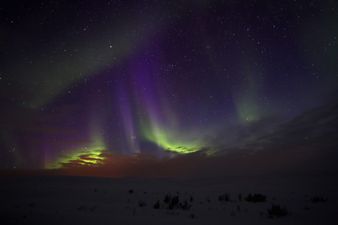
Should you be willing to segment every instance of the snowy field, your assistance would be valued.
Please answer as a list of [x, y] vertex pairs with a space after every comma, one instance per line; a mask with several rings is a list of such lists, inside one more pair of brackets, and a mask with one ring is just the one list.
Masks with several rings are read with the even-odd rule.
[[336, 176], [323, 176], [298, 177], [282, 176], [278, 178], [265, 176], [239, 177], [231, 177], [212, 179], [149, 179], [133, 178], [119, 179], [76, 177], [58, 177], [54, 176], [46, 177], [39, 176], [27, 177], [2, 177], [0, 190], [1, 198], [1, 224], [122, 224], [207, 224], [338, 224], [338, 193]]

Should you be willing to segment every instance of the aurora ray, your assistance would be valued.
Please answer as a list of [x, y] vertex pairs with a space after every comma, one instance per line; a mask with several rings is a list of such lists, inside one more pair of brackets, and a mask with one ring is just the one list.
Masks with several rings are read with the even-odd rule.
[[108, 150], [107, 149], [103, 142], [101, 138], [97, 137], [93, 138], [93, 142], [88, 145], [83, 146], [72, 150], [69, 150], [65, 153], [60, 155], [54, 160], [50, 163], [46, 165], [47, 170], [48, 169], [54, 169], [67, 167], [69, 165], [74, 166], [72, 165], [81, 166], [98, 166], [103, 164], [105, 159], [105, 157], [104, 152]]
[[[8, 1], [1, 6], [0, 103], [0, 160], [4, 168], [58, 168], [73, 164], [92, 167], [106, 163], [106, 153], [128, 157], [150, 155], [158, 158], [203, 155], [207, 157], [240, 148], [266, 130], [273, 131], [281, 122], [288, 121], [308, 110], [336, 97], [338, 82], [336, 57], [338, 36], [336, 23], [338, 3], [334, 1], [312, 1], [308, 4], [297, 2], [252, 1], [248, 4], [238, 1], [154, 1], [151, 5], [145, 1], [79, 1], [73, 2], [56, 0], [44, 3], [44, 8], [40, 3]], [[322, 31], [312, 36], [312, 26]]]

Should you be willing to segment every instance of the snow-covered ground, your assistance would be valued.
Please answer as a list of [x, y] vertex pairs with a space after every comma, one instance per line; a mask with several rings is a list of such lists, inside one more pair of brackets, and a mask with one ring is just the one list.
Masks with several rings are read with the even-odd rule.
[[[0, 193], [1, 197], [0, 216], [0, 224], [61, 224], [151, 224], [202, 224], [206, 225], [219, 224], [338, 224], [338, 188], [336, 176], [318, 176], [263, 176], [190, 179], [168, 179], [130, 178], [120, 179], [77, 177], [37, 176], [15, 177], [1, 177]], [[250, 193], [263, 195], [262, 202], [250, 202], [247, 198]], [[276, 206], [274, 212], [270, 211], [273, 205], [280, 206], [281, 212]]]

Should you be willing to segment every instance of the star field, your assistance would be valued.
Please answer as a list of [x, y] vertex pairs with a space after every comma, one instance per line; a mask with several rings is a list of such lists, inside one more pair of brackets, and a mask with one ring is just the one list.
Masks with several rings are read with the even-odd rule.
[[335, 95], [338, 85], [337, 48], [338, 26], [338, 3], [334, 1], [150, 1], [68, 1], [57, 0], [36, 2], [26, 1], [5, 1], [0, 7], [0, 125], [0, 160], [2, 168], [58, 168], [72, 164], [93, 166], [103, 164], [107, 155], [121, 155], [125, 156], [150, 155], [160, 159], [185, 154], [203, 154], [207, 157], [243, 143], [243, 134], [235, 136], [247, 128], [254, 136], [267, 128], [274, 129], [278, 124], [289, 120], [314, 107], [319, 106]]

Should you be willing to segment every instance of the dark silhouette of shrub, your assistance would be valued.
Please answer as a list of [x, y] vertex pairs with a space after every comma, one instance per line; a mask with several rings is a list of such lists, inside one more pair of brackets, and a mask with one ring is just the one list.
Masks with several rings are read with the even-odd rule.
[[238, 196], [238, 200], [241, 201], [242, 201], [242, 195], [240, 193]]
[[269, 217], [272, 218], [277, 217], [277, 218], [286, 216], [287, 214], [288, 216], [288, 212], [286, 208], [284, 207], [283, 209], [281, 206], [277, 205], [272, 205], [272, 207], [271, 208], [267, 210]]
[[155, 209], [159, 209], [160, 207], [160, 202], [158, 201], [154, 204], [153, 208]]
[[132, 190], [131, 188], [128, 192], [129, 194], [133, 194], [134, 192], [133, 188]]
[[179, 202], [179, 196], [174, 196], [172, 199], [171, 203], [174, 205], [177, 205]]
[[189, 210], [190, 209], [192, 205], [187, 202], [189, 201], [184, 201], [183, 203], [179, 203], [179, 207], [183, 210]]
[[171, 210], [175, 208], [178, 208], [179, 204], [179, 196], [175, 196], [173, 197], [172, 197], [170, 202], [168, 208]]
[[146, 205], [146, 203], [145, 202], [140, 200], [138, 203], [139, 207], [145, 207]]
[[[173, 196], [169, 194], [166, 194], [164, 198], [163, 203], [165, 204], [164, 208], [171, 210], [177, 209], [188, 210], [193, 206], [188, 202], [192, 202], [193, 201], [193, 197], [191, 196], [189, 200], [180, 201], [180, 199], [179, 195], [175, 195]], [[160, 202], [158, 201], [154, 204], [154, 208], [156, 209], [160, 208]]]
[[248, 202], [256, 203], [259, 202], [266, 202], [266, 196], [265, 196], [261, 194], [250, 194], [244, 199]]
[[171, 201], [171, 196], [168, 194], [166, 194], [164, 199], [164, 203], [169, 204]]
[[220, 195], [218, 198], [219, 201], [223, 201], [228, 202], [230, 201], [230, 196], [227, 194], [222, 194], [224, 195]]

